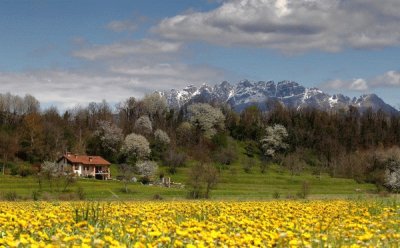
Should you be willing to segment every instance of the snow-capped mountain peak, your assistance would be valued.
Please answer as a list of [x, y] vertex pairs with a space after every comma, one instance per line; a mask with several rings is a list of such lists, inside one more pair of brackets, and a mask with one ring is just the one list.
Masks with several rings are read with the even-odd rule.
[[159, 93], [166, 97], [167, 101], [171, 108], [179, 108], [187, 104], [194, 102], [215, 102], [228, 104], [235, 110], [239, 112], [245, 108], [252, 105], [257, 105], [262, 109], [266, 109], [266, 104], [268, 100], [276, 100], [282, 103], [287, 107], [297, 109], [310, 108], [315, 108], [323, 110], [342, 109], [346, 109], [350, 106], [354, 106], [360, 109], [360, 111], [364, 111], [369, 108], [375, 111], [381, 109], [386, 112], [391, 113], [398, 113], [398, 111], [391, 106], [387, 104], [375, 94], [363, 95], [358, 98], [351, 99], [341, 94], [330, 95], [317, 88], [307, 88], [293, 81], [283, 81], [276, 83], [273, 81], [265, 81], [251, 82], [248, 80], [243, 80], [238, 83], [233, 85], [226, 81], [220, 83], [213, 86], [213, 87], [205, 83], [198, 87], [193, 85], [189, 85], [181, 90], [174, 89]]

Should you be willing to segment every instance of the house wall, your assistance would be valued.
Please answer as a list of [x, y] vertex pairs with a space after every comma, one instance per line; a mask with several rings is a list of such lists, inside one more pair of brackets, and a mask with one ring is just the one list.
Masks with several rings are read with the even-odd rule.
[[[62, 158], [57, 164], [63, 168], [61, 169], [71, 171], [79, 176], [87, 177], [89, 176], [96, 177], [96, 169], [96, 165], [88, 165], [80, 164], [71, 164], [66, 158]], [[100, 171], [108, 173], [109, 174], [105, 175], [105, 179], [109, 179], [111, 178], [109, 166], [100, 165], [97, 165], [98, 166], [100, 167], [99, 170]]]
[[82, 164], [74, 164], [73, 166], [72, 164], [73, 172], [73, 173], [78, 174], [76, 175], [82, 176]]
[[76, 174], [80, 176], [82, 176], [82, 165], [80, 164], [73, 164], [69, 163], [67, 159], [65, 158], [64, 158], [58, 162], [58, 165], [61, 166], [62, 170], [67, 171], [71, 171]]
[[83, 165], [82, 168], [82, 176], [88, 177], [86, 176], [91, 176], [95, 177], [95, 166], [93, 165]]

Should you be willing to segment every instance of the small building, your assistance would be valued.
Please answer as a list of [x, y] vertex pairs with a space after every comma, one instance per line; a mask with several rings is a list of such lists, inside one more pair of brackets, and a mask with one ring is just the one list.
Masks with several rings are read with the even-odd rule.
[[111, 179], [110, 168], [111, 163], [106, 160], [100, 156], [77, 155], [69, 153], [67, 153], [57, 160], [57, 163], [61, 166], [63, 170], [67, 170], [69, 167], [72, 172], [79, 176], [86, 177], [93, 177], [97, 179], [103, 179], [101, 180]]

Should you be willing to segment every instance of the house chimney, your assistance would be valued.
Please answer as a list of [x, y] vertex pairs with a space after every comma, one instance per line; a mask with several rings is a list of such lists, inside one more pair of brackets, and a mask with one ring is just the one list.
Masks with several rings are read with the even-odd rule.
[[92, 162], [92, 157], [89, 157], [89, 161]]

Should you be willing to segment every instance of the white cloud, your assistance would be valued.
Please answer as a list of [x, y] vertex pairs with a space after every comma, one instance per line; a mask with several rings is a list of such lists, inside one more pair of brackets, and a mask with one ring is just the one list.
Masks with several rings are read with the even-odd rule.
[[323, 89], [332, 90], [356, 90], [358, 89], [354, 88], [354, 82], [358, 79], [350, 80], [346, 80], [336, 79], [324, 83], [319, 86]]
[[130, 32], [134, 31], [137, 29], [137, 25], [133, 22], [129, 20], [118, 21], [116, 20], [117, 21], [112, 21], [106, 25], [106, 28], [112, 31], [117, 32], [121, 32], [125, 31]]
[[117, 76], [105, 75], [97, 75], [85, 73], [62, 71], [34, 71], [36, 72], [16, 73], [0, 73], [0, 79], [1, 89], [2, 93], [9, 92], [20, 95], [30, 94], [36, 97], [43, 104], [56, 102], [61, 109], [66, 106], [70, 106], [78, 104], [86, 104], [93, 101], [100, 101], [103, 99], [112, 102], [120, 100], [131, 95], [137, 96], [144, 92], [132, 90], [141, 83], [136, 79]]
[[386, 47], [400, 44], [400, 1], [396, 0], [309, 0], [233, 0], [224, 2], [216, 9], [206, 12], [196, 12], [179, 15], [162, 20], [152, 31], [166, 38], [182, 41], [194, 40], [229, 46], [235, 45], [265, 47], [279, 50], [288, 53], [297, 53], [312, 50], [320, 50], [334, 52], [347, 48], [365, 49]]
[[366, 81], [364, 79], [360, 78], [353, 80], [351, 83], [349, 88], [352, 90], [360, 91], [364, 91], [368, 89], [369, 88]]
[[99, 102], [104, 99], [111, 103], [115, 103], [123, 100], [131, 96], [139, 98], [156, 90], [167, 90], [173, 88], [182, 88], [190, 83], [198, 84], [218, 80], [222, 80], [224, 77], [222, 72], [215, 69], [202, 66], [189, 66], [181, 64], [156, 64], [152, 66], [143, 64], [127, 64], [123, 66], [115, 66], [111, 68], [105, 68], [102, 72], [98, 71], [93, 72], [87, 71], [45, 70], [20, 73], [0, 73], [0, 93], [4, 93], [8, 92], [19, 95], [31, 94], [46, 106], [53, 104], [63, 110], [78, 105], [84, 106], [91, 102]]
[[115, 43], [107, 45], [96, 45], [79, 50], [74, 52], [73, 54], [75, 57], [82, 58], [88, 60], [97, 60], [104, 59], [121, 58], [129, 56], [137, 55], [156, 54], [163, 54], [174, 53], [178, 52], [181, 48], [181, 44], [177, 42], [172, 42], [160, 41], [156, 40], [144, 39], [145, 40], [123, 42], [119, 43]]
[[[197, 83], [201, 83], [206, 81], [223, 79], [223, 75], [222, 71], [216, 69], [211, 67], [198, 65], [194, 67], [181, 63], [170, 64], [166, 63], [160, 64], [133, 64], [117, 66], [112, 66], [110, 71], [124, 75], [137, 77], [148, 78], [146, 77], [155, 78], [163, 78], [168, 80], [172, 83], [171, 87], [182, 86], [182, 83], [186, 83], [190, 82], [195, 84]], [[177, 84], [176, 86], [176, 82], [182, 82]], [[166, 88], [162, 87], [160, 84], [160, 88]]]
[[288, 8], [287, 4], [288, 4], [287, 0], [276, 0], [275, 4], [276, 12], [277, 16], [281, 17], [290, 14], [291, 10]]
[[321, 85], [322, 88], [329, 89], [337, 90], [341, 89], [346, 90], [363, 91], [367, 91], [371, 89], [382, 88], [393, 88], [400, 87], [400, 72], [391, 70], [381, 75], [371, 78], [367, 79], [359, 78], [351, 80], [342, 80], [338, 79], [327, 82]]
[[399, 71], [395, 71], [391, 70], [393, 71], [389, 71], [382, 75], [377, 77], [371, 81], [371, 86], [376, 87], [400, 87], [400, 73]]

